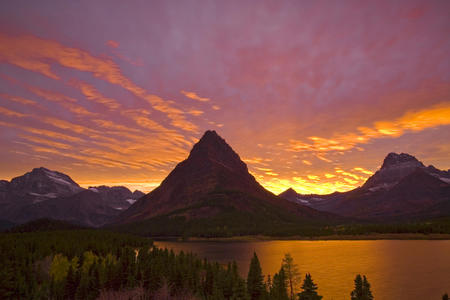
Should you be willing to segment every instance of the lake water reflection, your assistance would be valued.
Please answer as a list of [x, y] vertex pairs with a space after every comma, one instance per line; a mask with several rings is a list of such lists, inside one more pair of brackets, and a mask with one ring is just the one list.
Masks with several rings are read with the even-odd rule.
[[350, 299], [349, 293], [353, 288], [353, 281], [357, 273], [365, 274], [371, 284], [375, 299], [384, 300], [414, 299], [423, 300], [440, 299], [445, 292], [450, 292], [450, 241], [430, 241], [377, 240], [373, 241], [271, 241], [249, 242], [174, 242], [160, 241], [156, 242], [156, 246], [170, 248], [177, 252], [180, 251], [197, 253], [200, 257], [225, 263], [232, 260], [236, 261], [243, 276], [248, 272], [249, 262], [255, 250], [259, 258], [264, 274], [273, 274], [279, 270], [282, 259], [285, 253], [290, 252], [304, 277], [305, 272], [311, 273], [313, 280], [319, 285], [319, 293], [324, 299], [345, 300]]

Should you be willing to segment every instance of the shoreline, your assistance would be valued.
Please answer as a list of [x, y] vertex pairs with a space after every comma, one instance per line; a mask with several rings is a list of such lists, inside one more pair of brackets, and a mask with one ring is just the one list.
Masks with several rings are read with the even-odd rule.
[[185, 242], [246, 242], [269, 241], [342, 241], [349, 240], [347, 241], [380, 240], [450, 240], [450, 234], [430, 234], [408, 233], [390, 233], [388, 234], [375, 234], [353, 235], [334, 235], [310, 237], [300, 236], [278, 237], [264, 236], [260, 235], [250, 236], [217, 237], [210, 238], [198, 237], [190, 237], [186, 239], [179, 237], [156, 237], [152, 239], [156, 242], [158, 241]]

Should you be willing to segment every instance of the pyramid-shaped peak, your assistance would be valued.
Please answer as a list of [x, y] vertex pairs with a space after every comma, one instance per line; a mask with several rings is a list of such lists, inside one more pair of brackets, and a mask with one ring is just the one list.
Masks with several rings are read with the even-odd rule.
[[197, 144], [201, 144], [218, 143], [224, 143], [226, 144], [225, 140], [221, 137], [219, 136], [215, 130], [207, 130], [203, 135]]
[[424, 165], [413, 156], [406, 153], [402, 153], [398, 154], [393, 152], [391, 152], [385, 158], [381, 169], [385, 169], [391, 167], [399, 165], [408, 164], [420, 166]]
[[218, 135], [216, 131], [212, 130], [207, 130], [204, 134], [200, 140], [196, 143], [190, 153], [189, 158], [200, 157], [204, 159], [208, 158], [220, 161], [224, 163], [235, 161], [241, 161], [238, 155], [227, 143], [223, 138]]
[[220, 137], [215, 130], [209, 130], [205, 131], [205, 132], [202, 138], [207, 137]]
[[189, 156], [185, 162], [197, 169], [199, 166], [212, 163], [216, 165], [218, 164], [239, 173], [243, 174], [248, 172], [246, 164], [241, 160], [239, 156], [227, 143], [227, 142], [214, 131], [208, 129], [204, 134], [200, 140], [193, 146]]
[[288, 198], [286, 199], [292, 198], [296, 198], [298, 195], [298, 193], [291, 187], [287, 189], [278, 195], [284, 198]]
[[286, 193], [293, 194], [297, 194], [297, 192], [291, 187], [289, 188], [282, 193], [284, 194], [288, 194]]

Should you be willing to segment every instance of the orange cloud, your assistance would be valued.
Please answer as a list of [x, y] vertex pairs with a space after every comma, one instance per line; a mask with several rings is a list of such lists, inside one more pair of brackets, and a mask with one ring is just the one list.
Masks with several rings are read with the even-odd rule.
[[111, 47], [113, 48], [117, 48], [119, 47], [119, 43], [116, 41], [112, 40], [108, 40], [106, 44]]
[[[22, 40], [10, 38], [4, 35], [0, 34], [0, 61], [7, 62], [25, 69], [28, 70], [40, 73], [55, 80], [59, 79], [59, 77], [51, 71], [51, 66], [46, 62], [39, 61], [38, 59], [40, 55], [37, 57], [33, 57], [32, 49], [30, 49], [30, 45], [27, 40], [27, 38], [22, 39]], [[23, 56], [23, 52], [28, 52], [28, 58]]]
[[101, 132], [90, 128], [63, 120], [55, 118], [49, 117], [44, 117], [46, 118], [42, 118], [42, 122], [43, 122], [58, 128], [74, 132], [78, 134], [80, 134], [85, 135], [89, 137], [94, 136], [94, 137], [100, 134], [101, 134]]
[[255, 157], [253, 158], [247, 158], [243, 159], [244, 162], [248, 164], [257, 164], [266, 165], [266, 163], [264, 163], [264, 159], [260, 157]]
[[265, 168], [259, 167], [255, 167], [255, 169], [266, 172], [269, 172], [274, 171], [270, 168]]
[[103, 128], [117, 130], [133, 132], [139, 133], [142, 132], [138, 129], [127, 126], [116, 124], [114, 122], [106, 120], [99, 119], [96, 119], [92, 120], [94, 123]]
[[196, 116], [199, 116], [203, 114], [205, 112], [198, 110], [191, 110], [190, 109], [189, 114]]
[[322, 155], [318, 154], [315, 154], [316, 157], [321, 160], [327, 162], [332, 162], [332, 160], [328, 159]]
[[27, 135], [20, 135], [20, 137], [24, 139], [35, 143], [42, 144], [57, 148], [62, 149], [69, 149], [72, 147], [69, 145], [65, 144], [40, 138]]
[[355, 187], [355, 185], [351, 184], [344, 180], [337, 179], [332, 181], [328, 181], [322, 180], [318, 181], [314, 179], [305, 178], [301, 177], [285, 178], [264, 178], [260, 179], [263, 185], [275, 193], [279, 193], [286, 190], [287, 188], [292, 187], [298, 192], [302, 194], [309, 194], [313, 193], [320, 194], [328, 194], [337, 191], [346, 191]]
[[112, 110], [119, 108], [121, 105], [115, 99], [109, 98], [104, 96], [99, 92], [91, 85], [81, 81], [75, 80], [71, 80], [71, 84], [76, 87], [80, 89], [81, 93], [86, 97], [86, 99], [99, 103], [107, 107]]
[[5, 116], [12, 117], [17, 117], [21, 118], [27, 116], [26, 114], [21, 113], [5, 108], [0, 106], [0, 114], [7, 115]]
[[[450, 125], [450, 102], [444, 102], [422, 110], [414, 111], [409, 111], [399, 118], [391, 121], [379, 121], [374, 123], [372, 127], [362, 127], [356, 128], [360, 133], [354, 133], [340, 134], [331, 139], [319, 137], [309, 137], [310, 142], [306, 142], [298, 140], [290, 140], [289, 151], [309, 151], [322, 153], [332, 151], [346, 151], [354, 148], [359, 144], [365, 144], [374, 139], [389, 137], [397, 137], [402, 135], [407, 132], [415, 132], [424, 130], [430, 128], [441, 126]], [[320, 158], [318, 154], [316, 157]]]
[[273, 172], [272, 172], [268, 171], [270, 172], [265, 172], [266, 175], [273, 176], [277, 176], [280, 174]]
[[139, 110], [133, 109], [135, 110], [127, 110], [122, 112], [123, 115], [128, 117], [135, 121], [137, 124], [143, 128], [152, 130], [158, 132], [166, 132], [169, 130], [168, 129], [161, 125], [159, 123], [152, 120], [147, 116], [151, 114], [148, 111], [144, 110]]
[[84, 141], [80, 138], [67, 135], [52, 131], [48, 130], [35, 128], [26, 126], [22, 126], [17, 124], [9, 123], [0, 121], [0, 126], [16, 128], [32, 133], [62, 140], [73, 142], [80, 142]]
[[343, 178], [344, 180], [352, 185], [354, 185], [358, 183], [358, 181], [357, 180], [353, 180], [348, 178]]
[[197, 132], [198, 129], [196, 125], [186, 120], [183, 112], [173, 107], [166, 101], [155, 95], [149, 94], [146, 90], [139, 86], [123, 75], [118, 65], [108, 58], [103, 57], [101, 58], [93, 56], [88, 52], [80, 49], [67, 47], [62, 45], [57, 42], [38, 38], [33, 36], [25, 36], [11, 37], [0, 33], [0, 61], [4, 61], [23, 68], [40, 73], [54, 79], [60, 78], [52, 72], [49, 61], [53, 61], [65, 67], [91, 73], [96, 77], [106, 81], [112, 84], [117, 85], [149, 103], [153, 109], [166, 114], [171, 121], [172, 125], [186, 131]]
[[345, 171], [341, 169], [337, 168], [336, 167], [335, 172], [341, 174], [345, 176], [351, 177], [357, 180], [360, 180], [361, 178], [361, 177], [355, 174], [348, 172]]
[[55, 92], [46, 90], [40, 88], [28, 86], [28, 90], [29, 90], [38, 96], [49, 101], [55, 102], [59, 104], [63, 107], [76, 114], [81, 115], [90, 116], [94, 116], [98, 114], [89, 111], [82, 106], [75, 104], [77, 100], [73, 98], [60, 93]]
[[202, 102], [206, 102], [211, 100], [208, 98], [198, 96], [195, 92], [192, 92], [184, 91], [183, 90], [179, 92], [183, 93], [182, 94], [191, 99], [196, 100]]
[[365, 174], [369, 175], [373, 175], [375, 173], [373, 172], [360, 167], [356, 167], [354, 168], [353, 169], [353, 170], [358, 171]]
[[7, 99], [14, 102], [20, 103], [24, 105], [39, 106], [41, 106], [35, 101], [31, 100], [16, 96], [14, 96], [6, 94], [0, 94], [0, 97]]

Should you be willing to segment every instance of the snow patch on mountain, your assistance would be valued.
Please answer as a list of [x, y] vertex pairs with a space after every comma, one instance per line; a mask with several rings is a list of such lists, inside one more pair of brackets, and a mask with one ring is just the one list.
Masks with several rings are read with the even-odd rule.
[[58, 183], [67, 185], [72, 186], [73, 184], [59, 177], [53, 176], [49, 174], [47, 174], [50, 179], [57, 182]]
[[441, 177], [437, 177], [442, 181], [450, 184], [450, 178]]
[[127, 202], [132, 205], [133, 204], [138, 200], [134, 199], [126, 199]]

